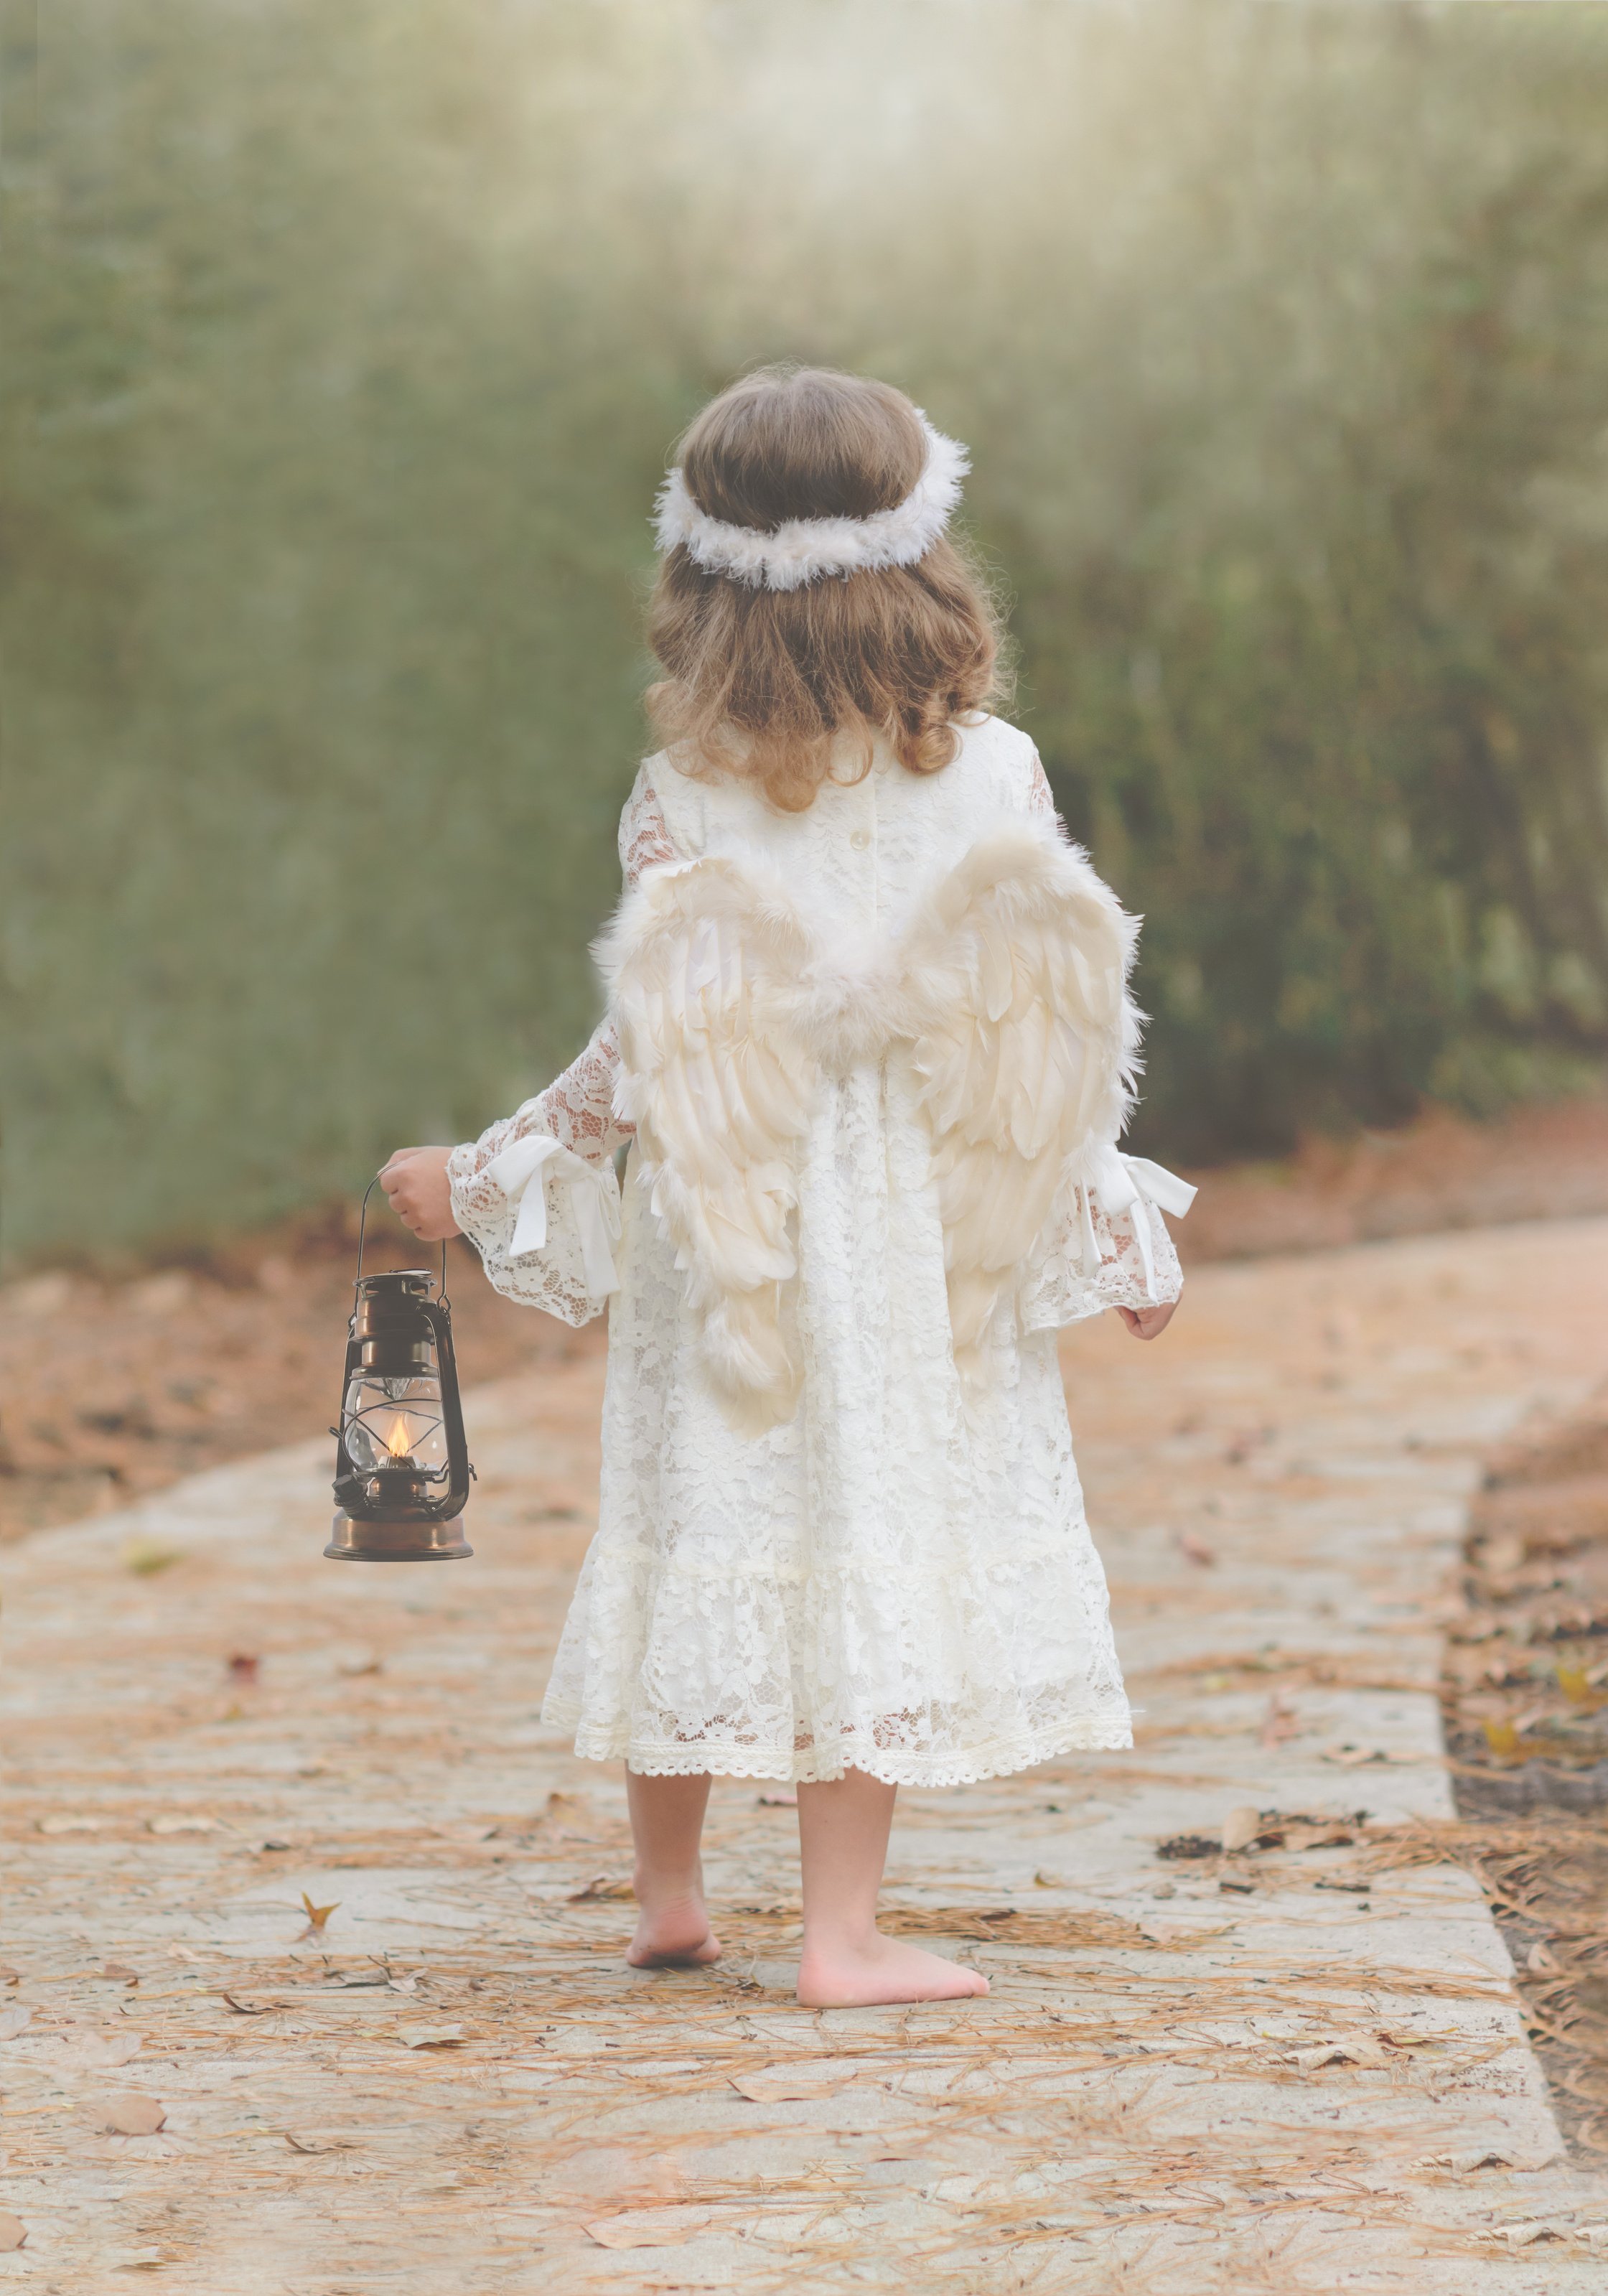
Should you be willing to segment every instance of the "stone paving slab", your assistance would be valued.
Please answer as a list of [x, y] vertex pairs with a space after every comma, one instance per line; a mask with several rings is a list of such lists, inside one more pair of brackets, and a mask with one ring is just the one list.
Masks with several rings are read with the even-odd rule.
[[[1069, 1335], [1064, 1355], [1075, 1430], [1136, 1705], [1138, 1745], [959, 1792], [901, 1794], [887, 1897], [896, 1920], [990, 1974], [987, 2001], [904, 2010], [811, 2013], [792, 2002], [798, 1920], [795, 1819], [750, 1782], [716, 1785], [709, 1868], [726, 1957], [710, 1972], [627, 1972], [628, 1836], [619, 1772], [578, 1763], [538, 1726], [539, 1689], [594, 1515], [599, 1365], [587, 1357], [473, 1398], [475, 1561], [406, 1571], [324, 1563], [326, 1444], [199, 1476], [135, 1513], [35, 1536], [5, 1558], [6, 1921], [0, 2032], [7, 2154], [1, 2202], [29, 2227], [0, 2276], [73, 2296], [142, 2270], [196, 2296], [487, 2296], [492, 2290], [921, 2287], [1185, 2296], [1243, 2290], [1582, 2296], [1608, 2276], [1608, 2194], [1565, 2163], [1499, 1939], [1472, 1878], [1452, 1865], [1381, 1864], [1376, 1838], [1199, 1861], [1157, 1857], [1169, 1836], [1217, 1831], [1233, 1808], [1405, 1826], [1451, 1815], [1434, 1698], [1450, 1573], [1479, 1456], [1535, 1406], [1568, 1406], [1608, 1374], [1608, 1221], [1471, 1234], [1201, 1273], [1165, 1341], [1141, 1350], [1111, 1323]], [[130, 2094], [166, 2109], [157, 2134], [107, 2133]]]

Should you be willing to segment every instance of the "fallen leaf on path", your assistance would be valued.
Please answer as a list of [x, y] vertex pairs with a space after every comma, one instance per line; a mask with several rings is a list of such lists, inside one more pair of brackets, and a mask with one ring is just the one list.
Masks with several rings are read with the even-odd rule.
[[307, 1927], [301, 1936], [322, 1935], [328, 1920], [342, 1901], [335, 1901], [322, 1906], [316, 1906], [306, 1891], [301, 1894], [301, 1903], [308, 1917]]
[[122, 1550], [122, 1560], [125, 1566], [135, 1576], [155, 1576], [184, 1560], [183, 1551], [148, 1538], [135, 1538], [127, 1542]]
[[107, 1980], [130, 1985], [136, 1985], [139, 1981], [139, 1973], [128, 1965], [114, 1962], [107, 1962], [103, 1964], [100, 1974]]
[[1258, 1736], [1263, 1747], [1274, 1747], [1299, 1734], [1300, 1726], [1295, 1714], [1293, 1700], [1289, 1691], [1280, 1689], [1270, 1694]]
[[37, 1823], [37, 1832], [49, 1836], [94, 1833], [103, 1830], [107, 1821], [103, 1817], [74, 1814], [55, 1814], [41, 1818]]
[[258, 1654], [236, 1652], [230, 1654], [226, 1662], [228, 1671], [232, 1678], [242, 1683], [255, 1684], [258, 1677], [260, 1660]]
[[108, 2033], [93, 2029], [70, 2030], [64, 2036], [66, 2062], [86, 2068], [106, 2069], [127, 2064], [140, 2054], [144, 2038], [136, 2032]]
[[21, 1982], [21, 1972], [9, 1965], [0, 1965], [0, 1986], [13, 1986]]
[[371, 1649], [350, 1652], [337, 1661], [337, 1670], [341, 1676], [351, 1678], [377, 1674], [383, 1670], [383, 1659]]
[[396, 2037], [409, 2049], [431, 2048], [457, 2046], [466, 2038], [462, 2024], [416, 2024], [398, 2025]]
[[169, 1813], [154, 1817], [149, 1821], [148, 1829], [153, 1835], [167, 1836], [191, 1833], [204, 1833], [217, 1830], [218, 1822], [215, 1818], [197, 1813]]
[[164, 2127], [167, 2118], [166, 2109], [159, 2102], [140, 2093], [116, 2093], [93, 2102], [90, 2110], [96, 2127], [107, 2132], [128, 2136], [146, 2136], [155, 2134]]
[[1491, 1752], [1498, 1756], [1511, 1756], [1519, 1750], [1519, 1731], [1513, 1721], [1488, 1719], [1483, 1723], [1483, 1731]]
[[1223, 1821], [1220, 1838], [1222, 1849], [1227, 1853], [1233, 1853], [1244, 1848], [1256, 1839], [1262, 1829], [1261, 1813], [1255, 1808], [1251, 1806], [1239, 1806], [1230, 1811]]
[[567, 1902], [577, 1903], [608, 1900], [625, 1900], [634, 1898], [635, 1891], [629, 1881], [611, 1879], [600, 1874], [580, 1890], [570, 1895]]
[[855, 2064], [830, 2063], [766, 2068], [730, 2077], [731, 2086], [748, 2101], [763, 2103], [805, 2100], [834, 2095], [854, 2083], [859, 2069]]
[[28, 2029], [32, 2020], [32, 2011], [29, 2007], [19, 2005], [0, 2013], [0, 2042], [16, 2038]]
[[233, 2012], [244, 2015], [255, 2016], [271, 2013], [283, 2005], [276, 2001], [256, 2003], [243, 2001], [229, 1991], [224, 1990], [219, 1997]]
[[1306, 2071], [1317, 2070], [1331, 2064], [1349, 2064], [1360, 2069], [1376, 2069], [1391, 2062], [1389, 2053], [1380, 2042], [1370, 2038], [1325, 2042], [1294, 2052], [1287, 2061]]
[[22, 2248], [27, 2239], [27, 2229], [21, 2218], [8, 2212], [0, 2210], [0, 2252], [12, 2252]]
[[1177, 1535], [1176, 1545], [1188, 1561], [1201, 1567], [1214, 1566], [1218, 1559], [1216, 1550], [1194, 1531], [1186, 1529]]
[[629, 2249], [682, 2244], [711, 2222], [712, 2210], [687, 2203], [652, 2209], [629, 2210], [584, 2225], [583, 2229], [596, 2244], [606, 2249]]

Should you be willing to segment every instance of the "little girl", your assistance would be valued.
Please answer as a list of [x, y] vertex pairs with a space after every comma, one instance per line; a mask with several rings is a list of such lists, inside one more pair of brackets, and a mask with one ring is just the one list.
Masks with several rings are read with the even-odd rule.
[[1140, 1018], [1126, 990], [1137, 929], [1060, 828], [1030, 738], [991, 714], [998, 637], [987, 595], [946, 530], [967, 461], [897, 390], [833, 372], [765, 370], [733, 385], [693, 422], [656, 510], [662, 560], [649, 636], [667, 674], [648, 701], [665, 745], [639, 772], [620, 825], [626, 898], [599, 947], [609, 1012], [584, 1054], [550, 1086], [471, 1145], [398, 1151], [381, 1177], [393, 1207], [420, 1238], [470, 1235], [496, 1288], [578, 1324], [611, 1306], [600, 1513], [543, 1708], [585, 1758], [624, 1759], [636, 1849], [634, 1964], [715, 1959], [698, 1851], [711, 1775], [797, 1783], [805, 1918], [798, 1997], [812, 2006], [897, 2002], [986, 1992], [982, 1977], [878, 1931], [875, 1913], [897, 1786], [969, 1783], [1132, 1738], [1100, 1565], [1087, 1528], [1056, 1354], [1056, 1328], [1113, 1305], [1141, 1339], [1167, 1324], [1182, 1278], [1158, 1205], [1182, 1213], [1193, 1191], [1116, 1145], [1130, 1105]]

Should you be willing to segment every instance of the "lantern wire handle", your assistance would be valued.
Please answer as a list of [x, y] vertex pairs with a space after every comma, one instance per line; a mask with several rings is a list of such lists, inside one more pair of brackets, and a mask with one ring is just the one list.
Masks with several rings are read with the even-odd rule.
[[[358, 1259], [355, 1286], [362, 1281], [367, 1209], [374, 1186], [379, 1185], [381, 1175], [376, 1173], [365, 1190], [361, 1202], [358, 1246]], [[443, 1238], [441, 1248], [440, 1304], [447, 1306], [447, 1239]]]

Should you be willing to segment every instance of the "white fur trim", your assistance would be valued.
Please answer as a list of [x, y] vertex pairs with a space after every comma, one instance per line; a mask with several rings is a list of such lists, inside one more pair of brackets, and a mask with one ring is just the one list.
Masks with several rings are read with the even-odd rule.
[[917, 409], [928, 443], [927, 463], [914, 489], [898, 505], [862, 518], [792, 519], [772, 531], [749, 528], [712, 518], [695, 504], [679, 465], [670, 470], [655, 504], [654, 531], [662, 554], [683, 544], [697, 565], [756, 587], [782, 591], [795, 589], [822, 577], [915, 564], [943, 532], [961, 492], [961, 480], [970, 466], [965, 448], [935, 430], [923, 413]]

